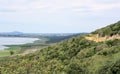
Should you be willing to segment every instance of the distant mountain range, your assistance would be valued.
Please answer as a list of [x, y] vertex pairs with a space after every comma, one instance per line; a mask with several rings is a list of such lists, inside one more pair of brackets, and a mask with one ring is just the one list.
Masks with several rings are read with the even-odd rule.
[[40, 36], [44, 37], [48, 37], [59, 36], [69, 36], [77, 34], [88, 34], [83, 32], [84, 33], [25, 33], [17, 31], [12, 31], [14, 32], [0, 32], [0, 36], [3, 37], [42, 37]]
[[22, 35], [23, 33], [22, 32], [14, 31], [12, 32], [2, 32], [1, 31], [0, 36], [5, 35]]

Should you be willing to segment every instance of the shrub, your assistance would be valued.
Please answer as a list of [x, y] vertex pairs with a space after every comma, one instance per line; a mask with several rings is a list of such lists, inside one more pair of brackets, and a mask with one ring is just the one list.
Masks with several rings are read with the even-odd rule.
[[13, 55], [14, 53], [15, 52], [11, 50], [10, 53], [10, 55]]

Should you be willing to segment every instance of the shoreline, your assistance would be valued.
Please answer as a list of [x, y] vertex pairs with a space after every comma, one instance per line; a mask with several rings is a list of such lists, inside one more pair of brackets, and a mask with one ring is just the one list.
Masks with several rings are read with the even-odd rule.
[[[0, 50], [4, 50], [10, 48], [10, 46], [19, 45], [23, 45], [31, 43], [33, 43], [38, 40], [42, 40], [38, 38], [28, 38], [24, 37], [26, 38], [22, 37], [0, 37], [1, 38], [7, 38], [12, 40], [10, 40], [11, 42], [12, 43], [8, 42], [10, 43], [5, 43], [0, 45]], [[21, 40], [21, 42], [18, 40], [19, 38], [23, 40], [23, 43]], [[13, 40], [15, 40], [12, 38], [14, 38], [18, 41], [14, 42]], [[30, 40], [32, 41], [29, 40], [27, 43], [27, 39], [32, 39]], [[33, 41], [33, 39], [34, 39], [34, 40]], [[9, 41], [9, 40], [8, 39], [8, 41]], [[25, 41], [26, 41], [26, 42], [25, 43]]]

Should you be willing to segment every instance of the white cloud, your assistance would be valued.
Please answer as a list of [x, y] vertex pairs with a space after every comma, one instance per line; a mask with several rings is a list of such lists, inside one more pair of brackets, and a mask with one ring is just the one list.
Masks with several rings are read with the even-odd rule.
[[[22, 16], [30, 18], [31, 16], [31, 18], [35, 17], [39, 19], [44, 16], [44, 17], [48, 17], [48, 18], [53, 16], [56, 17], [60, 17], [65, 18], [63, 17], [68, 17], [72, 16], [70, 17], [76, 16], [74, 17], [80, 16], [84, 17], [85, 16], [101, 15], [101, 12], [103, 12], [116, 8], [120, 8], [120, 2], [108, 3], [104, 3], [104, 0], [103, 3], [99, 3], [99, 1], [97, 0], [0, 0], [0, 10], [1, 8], [0, 13], [2, 15], [9, 16], [11, 15], [15, 17], [16, 19], [16, 17], [20, 18]], [[5, 9], [4, 11], [1, 10]], [[10, 11], [12, 10], [13, 12]]]
[[30, 0], [32, 1], [28, 0], [0, 0], [0, 9], [17, 10], [15, 11], [21, 12], [25, 12], [25, 13], [29, 11], [30, 13], [30, 11], [33, 12], [43, 11], [48, 12], [65, 12], [63, 11], [67, 9], [68, 10], [75, 11], [79, 11], [83, 12], [88, 11], [86, 12], [91, 11], [99, 11], [106, 10], [118, 7], [120, 7], [120, 2], [118, 3], [104, 4], [100, 4], [97, 2], [95, 1], [97, 0], [49, 0], [51, 1], [47, 0]]
[[[19, 24], [32, 25], [33, 23], [33, 27], [36, 24], [41, 24], [40, 26], [40, 29], [44, 29], [42, 28], [42, 25], [46, 25], [43, 27], [45, 27], [48, 25], [57, 29], [58, 29], [56, 24], [60, 25], [61, 27], [68, 28], [68, 26], [71, 26], [71, 29], [68, 30], [74, 29], [72, 28], [74, 27], [78, 28], [76, 30], [81, 30], [79, 29], [81, 26], [79, 26], [81, 23], [86, 25], [82, 25], [85, 27], [91, 26], [89, 24], [101, 24], [109, 19], [113, 20], [114, 19], [119, 19], [120, 7], [120, 1], [116, 0], [0, 0], [0, 22], [4, 22], [2, 24], [6, 23], [9, 24]], [[37, 27], [38, 29], [39, 31], [39, 27]], [[63, 31], [63, 28], [59, 28], [62, 29]], [[83, 29], [85, 28], [80, 28]], [[31, 29], [30, 30], [31, 32]]]

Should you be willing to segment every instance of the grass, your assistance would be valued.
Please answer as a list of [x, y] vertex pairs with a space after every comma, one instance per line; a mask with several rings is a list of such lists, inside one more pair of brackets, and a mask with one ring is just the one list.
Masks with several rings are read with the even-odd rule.
[[[10, 49], [12, 48], [8, 49], [0, 50], [0, 57], [10, 56], [10, 51], [11, 51]], [[11, 50], [14, 52], [14, 54], [16, 54], [20, 52], [20, 50], [16, 48], [15, 50]]]
[[7, 50], [0, 50], [0, 57], [6, 56], [10, 55], [10, 52]]

